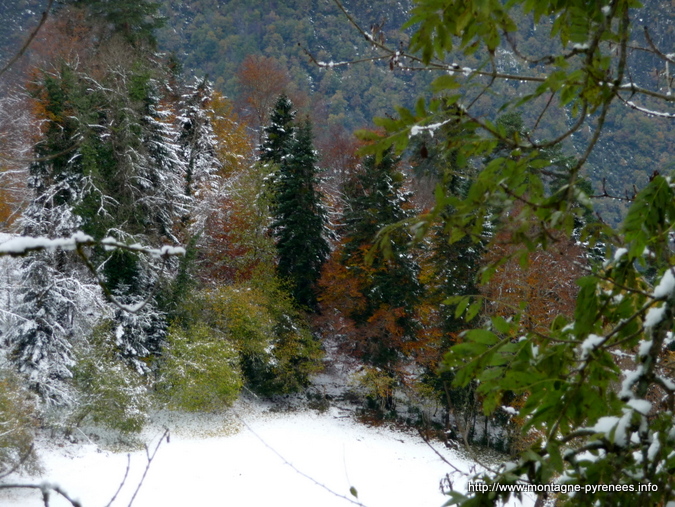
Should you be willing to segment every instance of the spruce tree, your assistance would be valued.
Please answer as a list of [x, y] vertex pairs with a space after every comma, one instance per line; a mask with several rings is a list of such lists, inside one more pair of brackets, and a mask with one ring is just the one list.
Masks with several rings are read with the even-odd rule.
[[281, 165], [275, 187], [276, 193], [274, 220], [272, 224], [278, 255], [278, 274], [282, 280], [287, 280], [291, 287], [292, 295], [298, 304], [312, 309], [316, 308], [316, 284], [319, 278], [321, 268], [328, 255], [330, 249], [326, 239], [326, 211], [321, 201], [321, 194], [316, 190], [317, 180], [316, 155], [312, 143], [312, 129], [310, 121], [306, 120], [298, 129], [297, 136], [292, 145], [288, 156]]
[[271, 230], [275, 239], [278, 258], [277, 272], [280, 278], [288, 283], [295, 301], [299, 306], [316, 309], [316, 286], [322, 266], [330, 251], [326, 238], [326, 212], [321, 202], [321, 195], [317, 190], [317, 179], [316, 154], [313, 148], [312, 124], [307, 120], [297, 127], [294, 122], [295, 113], [291, 101], [283, 94], [278, 100], [270, 118], [270, 123], [265, 129], [265, 139], [261, 147], [260, 161], [267, 164], [275, 171], [270, 179], [272, 218]]
[[270, 123], [264, 130], [264, 140], [260, 149], [260, 161], [266, 164], [275, 164], [280, 165], [286, 158], [290, 152], [291, 147], [294, 142], [295, 134], [294, 120], [296, 112], [293, 109], [293, 104], [287, 96], [282, 94], [278, 99], [270, 116]]
[[[44, 251], [27, 257], [21, 267], [22, 287], [11, 311], [19, 317], [18, 325], [11, 327], [7, 335], [10, 357], [17, 369], [26, 376], [29, 385], [49, 403], [63, 404], [70, 402], [67, 388], [63, 381], [70, 378], [73, 361], [71, 340], [85, 313], [82, 302], [86, 285], [74, 280], [78, 270], [66, 253]], [[33, 198], [19, 221], [25, 236], [56, 238], [70, 236], [82, 226], [82, 218], [73, 210], [82, 203], [87, 187], [86, 173], [93, 150], [87, 149], [88, 141], [82, 126], [87, 124], [75, 114], [83, 99], [83, 93], [72, 70], [64, 66], [58, 75], [45, 75], [42, 85], [36, 92], [36, 107], [48, 120], [43, 123], [42, 137], [35, 147], [36, 161], [29, 166], [29, 186], [33, 192]]]

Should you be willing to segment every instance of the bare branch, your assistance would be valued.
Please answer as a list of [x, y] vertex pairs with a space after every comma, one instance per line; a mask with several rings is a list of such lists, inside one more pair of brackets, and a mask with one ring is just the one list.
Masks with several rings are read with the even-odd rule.
[[150, 454], [147, 445], [146, 446], [147, 463], [142, 477], [127, 507], [131, 507], [136, 497], [142, 486], [151, 465], [162, 443], [165, 438], [169, 443], [170, 430], [166, 427], [164, 432], [160, 438], [152, 454]]
[[290, 462], [276, 450], [272, 447], [250, 427], [242, 417], [235, 411], [233, 411], [234, 414], [245, 427], [266, 447], [283, 461], [287, 465], [297, 473], [314, 483], [316, 485], [327, 491], [331, 494], [337, 497], [345, 500], [355, 505], [362, 507], [366, 507], [364, 504], [351, 498], [336, 492], [331, 489], [324, 484], [318, 481], [309, 475], [301, 471]]
[[111, 506], [115, 500], [122, 489], [125, 483], [128, 476], [130, 470], [131, 458], [130, 454], [127, 454], [127, 465], [125, 473], [123, 478], [117, 490], [111, 499], [106, 506], [107, 507], [111, 507]]
[[0, 70], [0, 77], [14, 65], [19, 58], [23, 55], [30, 45], [46, 21], [48, 17], [49, 12], [55, 0], [50, 0], [45, 10], [42, 14], [41, 20], [33, 32], [29, 36], [24, 44], [11, 60]]

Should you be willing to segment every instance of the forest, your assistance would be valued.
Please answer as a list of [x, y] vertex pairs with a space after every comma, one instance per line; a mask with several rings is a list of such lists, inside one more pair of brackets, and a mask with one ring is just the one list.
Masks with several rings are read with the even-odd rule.
[[[205, 0], [23, 0], [2, 7], [0, 86], [0, 482], [15, 471], [36, 471], [35, 437], [42, 432], [67, 440], [93, 426], [106, 428], [128, 443], [144, 428], [154, 410], [203, 413], [226, 409], [243, 395], [279, 402], [295, 397], [325, 408], [333, 399], [313, 386], [314, 378], [338, 360], [353, 373], [346, 393], [360, 422], [413, 428], [437, 444], [492, 449], [503, 455], [503, 465], [473, 477], [482, 484], [539, 486], [537, 505], [675, 505], [674, 354], [675, 260], [673, 226], [675, 220], [673, 54], [675, 23], [671, 2], [660, 0], [558, 1], [432, 0], [364, 2], [360, 0], [225, 1]], [[490, 505], [520, 497], [512, 488], [450, 493], [447, 505]], [[626, 485], [621, 488], [582, 489], [585, 484]]]

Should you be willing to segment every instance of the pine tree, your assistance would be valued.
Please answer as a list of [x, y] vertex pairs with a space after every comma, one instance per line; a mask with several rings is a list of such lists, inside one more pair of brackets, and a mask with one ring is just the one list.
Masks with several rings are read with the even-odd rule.
[[298, 304], [310, 308], [316, 308], [316, 285], [320, 275], [321, 268], [329, 253], [329, 246], [326, 239], [326, 211], [321, 201], [321, 195], [316, 189], [317, 179], [316, 154], [312, 145], [312, 130], [310, 121], [306, 120], [300, 127], [287, 159], [282, 162], [276, 182], [276, 200], [274, 220], [272, 224], [278, 256], [278, 273], [281, 279], [290, 282], [292, 295]]

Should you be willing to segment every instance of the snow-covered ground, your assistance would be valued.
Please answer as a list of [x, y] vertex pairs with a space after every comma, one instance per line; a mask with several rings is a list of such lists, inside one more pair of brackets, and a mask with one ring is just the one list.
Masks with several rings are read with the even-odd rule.
[[[438, 484], [449, 473], [455, 489], [461, 490], [466, 487], [466, 478], [446, 464], [418, 435], [381, 427], [368, 427], [358, 423], [334, 406], [324, 413], [313, 411], [274, 412], [263, 406], [241, 401], [231, 410], [222, 414], [194, 417], [163, 413], [157, 416], [146, 436], [151, 454], [156, 447], [164, 425], [171, 429], [170, 442], [162, 442], [133, 505], [137, 507], [234, 506], [261, 506], [326, 507], [350, 505], [350, 486], [358, 491], [358, 501], [367, 507], [434, 507], [442, 505], [448, 499], [442, 495]], [[14, 481], [39, 483], [44, 480], [57, 484], [85, 507], [102, 507], [107, 505], [121, 482], [127, 468], [127, 453], [106, 450], [93, 443], [55, 445], [45, 441], [39, 447], [45, 471], [42, 478], [10, 478]], [[145, 450], [131, 452], [129, 476], [113, 506], [127, 506], [146, 467], [147, 460]], [[38, 491], [27, 491], [0, 492], [0, 505], [7, 507], [44, 506]], [[439, 445], [435, 449], [458, 469], [467, 472], [475, 465], [458, 454]], [[52, 496], [51, 506], [57, 507], [69, 505], [65, 500]]]

